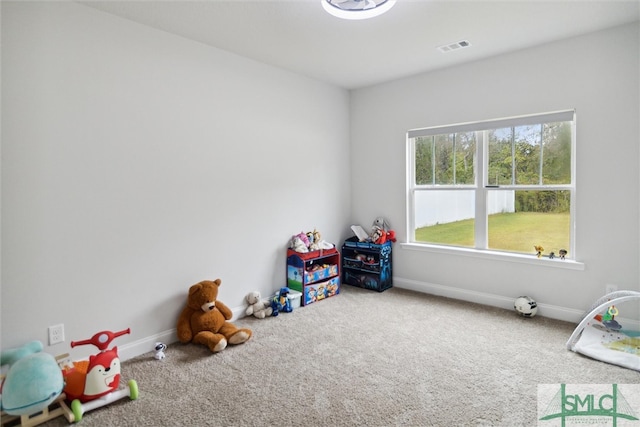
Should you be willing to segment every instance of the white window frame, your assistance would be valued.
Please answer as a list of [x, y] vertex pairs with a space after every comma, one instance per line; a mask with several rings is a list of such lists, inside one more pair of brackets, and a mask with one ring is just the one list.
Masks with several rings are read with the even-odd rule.
[[[409, 130], [406, 135], [406, 206], [407, 242], [402, 244], [403, 248], [443, 253], [451, 253], [469, 256], [505, 260], [573, 269], [584, 269], [584, 264], [578, 261], [575, 242], [576, 172], [576, 117], [575, 110], [563, 110], [548, 113], [519, 116], [498, 119]], [[540, 259], [533, 255], [505, 252], [488, 249], [488, 220], [486, 199], [488, 192], [497, 188], [508, 190], [568, 190], [570, 194], [570, 245], [568, 249], [571, 259], [561, 260], [544, 258]], [[487, 130], [518, 126], [547, 123], [554, 122], [572, 122], [571, 159], [571, 183], [559, 185], [502, 185], [498, 187], [488, 185], [485, 160], [488, 154]], [[423, 191], [437, 191], [440, 190], [475, 190], [475, 248], [433, 244], [415, 241], [415, 193]], [[418, 137], [476, 131], [476, 142], [475, 183], [464, 185], [417, 185], [415, 178], [415, 149], [414, 138]]]

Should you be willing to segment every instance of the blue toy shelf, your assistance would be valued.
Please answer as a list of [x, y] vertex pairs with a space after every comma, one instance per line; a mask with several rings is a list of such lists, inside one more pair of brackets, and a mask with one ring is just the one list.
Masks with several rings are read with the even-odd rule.
[[370, 242], [360, 242], [357, 237], [353, 237], [346, 240], [342, 247], [342, 273], [343, 283], [367, 289], [375, 290], [381, 292], [392, 287], [392, 244], [389, 240], [383, 244], [377, 244]]

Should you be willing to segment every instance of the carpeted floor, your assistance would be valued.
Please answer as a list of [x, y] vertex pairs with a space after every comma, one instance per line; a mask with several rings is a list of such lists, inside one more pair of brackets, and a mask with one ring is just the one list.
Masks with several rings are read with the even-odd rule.
[[[85, 414], [81, 424], [85, 426], [374, 426], [538, 426], [538, 384], [638, 384], [640, 373], [589, 359], [565, 349], [565, 344], [575, 325], [540, 317], [524, 319], [509, 311], [393, 288], [382, 293], [344, 286], [338, 296], [267, 319], [243, 318], [234, 323], [253, 329], [255, 335], [246, 343], [213, 355], [204, 346], [175, 344], [169, 346], [164, 361], [156, 361], [151, 352], [122, 364], [123, 383], [132, 378], [138, 382], [140, 395], [137, 401], [122, 400]], [[69, 424], [61, 417], [43, 425], [60, 426]]]

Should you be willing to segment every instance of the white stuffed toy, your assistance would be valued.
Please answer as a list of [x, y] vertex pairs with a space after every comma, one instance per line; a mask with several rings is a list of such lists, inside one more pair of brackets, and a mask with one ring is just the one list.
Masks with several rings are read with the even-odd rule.
[[[308, 239], [305, 233], [300, 233], [300, 234], [292, 236], [289, 247], [293, 250], [300, 253], [305, 253], [309, 252], [308, 245]], [[304, 235], [304, 240], [303, 238]]]
[[245, 314], [248, 316], [252, 315], [257, 318], [263, 319], [263, 318], [271, 316], [273, 312], [273, 310], [269, 303], [261, 300], [261, 294], [257, 291], [251, 291], [245, 298], [248, 304]]

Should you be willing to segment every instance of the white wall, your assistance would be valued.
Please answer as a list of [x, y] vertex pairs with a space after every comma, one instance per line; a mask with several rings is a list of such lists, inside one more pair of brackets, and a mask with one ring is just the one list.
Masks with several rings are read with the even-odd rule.
[[[148, 351], [156, 338], [169, 338], [189, 286], [202, 279], [222, 277], [221, 300], [241, 311], [243, 296], [252, 289], [270, 293], [285, 280], [285, 247], [290, 234], [317, 227], [329, 241], [341, 242], [353, 222], [369, 226], [376, 216], [387, 216], [401, 241], [405, 236], [405, 133], [407, 129], [572, 108], [578, 112], [578, 188], [577, 243], [584, 272], [407, 250], [397, 243], [394, 248], [395, 285], [463, 297], [479, 296], [499, 305], [522, 293], [532, 294], [544, 305], [583, 311], [602, 293], [606, 282], [638, 290], [640, 163], [639, 137], [638, 26], [627, 26], [356, 91], [351, 93], [69, 2], [2, 2], [2, 201], [1, 348], [20, 345], [33, 338], [46, 342], [46, 326], [65, 323], [67, 340], [85, 338], [102, 329], [132, 328], [132, 335], [118, 339], [122, 357]], [[53, 354], [69, 351], [68, 343], [47, 348]]]
[[[606, 283], [618, 284], [622, 289], [639, 289], [639, 134], [639, 32], [637, 23], [491, 58], [354, 91], [351, 98], [352, 131], [351, 150], [359, 155], [352, 157], [353, 221], [369, 225], [375, 215], [386, 216], [402, 241], [406, 238], [405, 201], [405, 132], [410, 129], [576, 108], [577, 116], [577, 174], [576, 255], [586, 268], [580, 271], [509, 262], [502, 259], [475, 258], [458, 254], [418, 251], [396, 244], [394, 251], [394, 285], [484, 302], [509, 307], [517, 295], [530, 294], [544, 306], [541, 312], [563, 318], [563, 311], [569, 316], [584, 311], [603, 293]], [[385, 158], [385, 174], [372, 174], [370, 166]], [[364, 191], [374, 187], [376, 192]]]
[[87, 338], [99, 330], [132, 328], [132, 335], [117, 339], [117, 345], [150, 351], [155, 338], [169, 339], [190, 285], [204, 279], [223, 278], [220, 299], [238, 311], [244, 308], [243, 296], [254, 289], [266, 296], [286, 283], [286, 246], [292, 234], [317, 228], [328, 241], [340, 242], [346, 234], [350, 210], [349, 175], [349, 92], [69, 2], [2, 2], [2, 348], [17, 346], [35, 338], [47, 343], [47, 326], [64, 323], [68, 342], [47, 348], [53, 355], [69, 351], [68, 341]]

